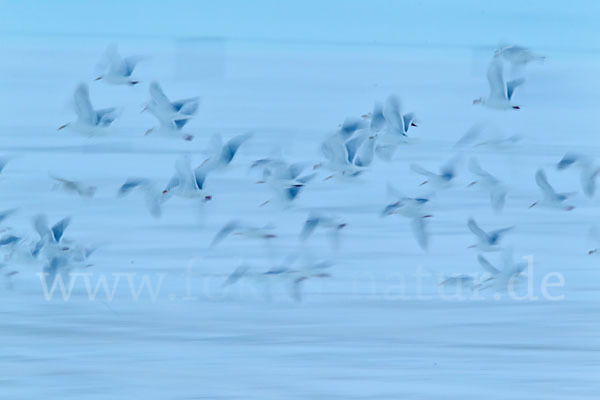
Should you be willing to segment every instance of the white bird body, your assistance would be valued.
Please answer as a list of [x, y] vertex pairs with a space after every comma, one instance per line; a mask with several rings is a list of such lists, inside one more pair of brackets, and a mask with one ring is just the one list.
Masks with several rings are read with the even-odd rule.
[[77, 121], [63, 125], [58, 128], [60, 130], [67, 127], [79, 133], [91, 136], [105, 134], [110, 132], [109, 128], [112, 123], [118, 116], [118, 112], [116, 108], [111, 108], [94, 110], [90, 100], [88, 86], [82, 83], [78, 85], [74, 94], [74, 99], [75, 109], [77, 116]]
[[495, 56], [492, 60], [488, 69], [487, 75], [490, 91], [488, 97], [474, 100], [472, 104], [481, 104], [491, 108], [504, 110], [509, 109], [519, 109], [520, 107], [512, 104], [511, 100], [514, 93], [514, 90], [524, 82], [522, 78], [509, 81], [505, 81], [503, 74], [503, 69], [502, 62], [498, 56]]

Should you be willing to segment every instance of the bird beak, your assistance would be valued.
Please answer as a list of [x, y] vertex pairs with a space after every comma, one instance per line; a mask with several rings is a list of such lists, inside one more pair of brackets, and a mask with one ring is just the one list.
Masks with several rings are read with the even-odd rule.
[[263, 180], [261, 180], [254, 183], [258, 184], [263, 184], [266, 182]]
[[100, 76], [96, 78], [95, 81], [101, 80], [102, 78], [102, 76]]
[[423, 182], [418, 186], [422, 186], [428, 183], [428, 180], [427, 180]]
[[212, 200], [212, 196], [210, 195], [208, 195], [204, 197], [204, 201], [207, 201]]
[[431, 218], [434, 216], [429, 214], [427, 215], [425, 215], [421, 218]]
[[162, 191], [162, 194], [164, 194], [168, 193], [168, 189], [167, 191], [166, 189]]
[[530, 208], [531, 208], [537, 205], [537, 202], [532, 203], [529, 207]]
[[63, 129], [68, 125], [66, 124], [62, 125], [58, 128], [59, 131]]
[[144, 135], [145, 136], [152, 132], [153, 129], [151, 128], [147, 130]]
[[519, 110], [520, 108], [520, 106], [514, 106], [511, 108]]
[[597, 249], [593, 249], [588, 251], [588, 255], [591, 255], [597, 252]]
[[468, 188], [476, 184], [477, 182], [478, 184], [478, 181], [474, 181], [470, 183], [467, 187]]
[[415, 127], [419, 127], [418, 126], [415, 122], [411, 122], [411, 126]]
[[135, 85], [139, 83], [139, 81], [131, 81], [128, 83], [132, 86]]

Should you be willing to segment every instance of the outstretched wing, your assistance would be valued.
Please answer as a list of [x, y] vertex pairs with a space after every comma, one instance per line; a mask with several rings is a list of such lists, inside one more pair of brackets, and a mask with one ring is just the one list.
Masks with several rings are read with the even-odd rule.
[[480, 241], [485, 242], [489, 242], [490, 240], [490, 236], [484, 231], [479, 227], [473, 218], [469, 218], [467, 225], [469, 229]]
[[501, 59], [498, 57], [494, 57], [488, 69], [487, 76], [488, 81], [490, 88], [490, 98], [494, 98], [500, 100], [507, 100], [507, 95], [505, 83], [503, 76], [503, 68]]
[[536, 173], [536, 177], [535, 177], [537, 185], [539, 186], [543, 193], [545, 197], [550, 198], [552, 199], [557, 197], [557, 195], [555, 191], [549, 183], [546, 176], [545, 172], [541, 169], [539, 169]]
[[171, 104], [168, 98], [164, 93], [162, 89], [156, 81], [151, 82], [149, 87], [150, 95], [153, 101], [156, 102], [159, 107], [167, 109], [171, 107]]
[[478, 255], [478, 261], [480, 264], [486, 271], [495, 276], [500, 274], [502, 272], [499, 270], [490, 263], [486, 258], [481, 255]]
[[74, 96], [74, 100], [75, 108], [78, 118], [83, 122], [91, 125], [95, 125], [97, 121], [96, 118], [96, 114], [93, 109], [90, 101], [89, 94], [88, 86], [82, 83], [77, 86]]
[[513, 93], [516, 88], [524, 83], [524, 78], [520, 78], [514, 80], [508, 81], [506, 85], [507, 89], [507, 96], [508, 100], [511, 100]]

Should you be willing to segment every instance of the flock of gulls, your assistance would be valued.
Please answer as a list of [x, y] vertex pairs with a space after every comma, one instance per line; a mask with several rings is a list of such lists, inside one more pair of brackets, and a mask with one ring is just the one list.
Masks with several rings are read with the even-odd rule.
[[[377, 161], [390, 162], [400, 148], [407, 145], [414, 130], [418, 129], [419, 120], [413, 112], [404, 112], [397, 96], [391, 96], [383, 102], [376, 102], [371, 112], [344, 120], [334, 131], [323, 138], [317, 162], [292, 164], [281, 157], [257, 158], [248, 168], [260, 176], [259, 182], [271, 188], [278, 200], [291, 207], [300, 193], [306, 190], [317, 180], [343, 179], [349, 183], [369, 169]], [[233, 162], [239, 149], [252, 138], [252, 134], [244, 133], [225, 140], [213, 140], [211, 154], [198, 165], [194, 165], [189, 154], [176, 158], [172, 178], [162, 183], [146, 177], [123, 177], [124, 182], [117, 190], [117, 196], [138, 195], [152, 217], [159, 218], [166, 202], [174, 196], [190, 199], [201, 205], [212, 200], [210, 184], [214, 171], [226, 169]], [[44, 215], [38, 215], [32, 220], [37, 237], [25, 237], [9, 227], [1, 228], [0, 249], [3, 258], [0, 270], [8, 279], [19, 272], [12, 267], [23, 257], [39, 262], [50, 281], [58, 275], [65, 276], [74, 269], [88, 267], [95, 248], [64, 237], [70, 222], [69, 216], [50, 224]], [[398, 215], [407, 221], [418, 245], [425, 251], [430, 247], [429, 223], [434, 219], [429, 209], [436, 193], [449, 189], [455, 184], [462, 155], [458, 152], [436, 171], [431, 171], [416, 163], [410, 165], [410, 172], [423, 178], [421, 186], [428, 189], [432, 195], [411, 197], [388, 184], [388, 193], [395, 199], [387, 205], [382, 204], [381, 217]], [[513, 226], [487, 230], [470, 217], [465, 226], [474, 236], [478, 262], [485, 272], [479, 280], [471, 275], [448, 276], [440, 284], [485, 288], [491, 286], [501, 289], [509, 280], [523, 272], [527, 263], [514, 261], [510, 248], [503, 246], [503, 239], [513, 231]], [[331, 277], [332, 261], [319, 259], [304, 251], [296, 251], [268, 268], [258, 268], [245, 262], [235, 268], [222, 284], [228, 286], [245, 279], [260, 284], [275, 279], [289, 286], [289, 294], [298, 301], [302, 298], [302, 283], [307, 280]], [[542, 57], [523, 47], [511, 45], [498, 48], [492, 56], [487, 73], [490, 93], [473, 101], [474, 104], [508, 112], [519, 112], [518, 88], [526, 82], [522, 77], [510, 80], [505, 79], [505, 67], [510, 66], [513, 71], [521, 71], [528, 63], [543, 61]], [[198, 112], [200, 105], [198, 96], [172, 101], [157, 82], [150, 82], [148, 89], [150, 98], [142, 109], [157, 118], [158, 126], [148, 129], [145, 134], [159, 134], [190, 142], [195, 137], [186, 132], [186, 125]], [[73, 98], [77, 119], [58, 128], [89, 136], [109, 134], [109, 127], [119, 116], [118, 108], [95, 109], [92, 104], [87, 83], [77, 85]], [[114, 85], [141, 85], [134, 77], [136, 65], [143, 57], [121, 57], [115, 46], [109, 46], [103, 60], [104, 71], [96, 80]], [[341, 235], [348, 225], [343, 217], [313, 210], [309, 212], [303, 225], [298, 228], [300, 243], [304, 242], [316, 231], [322, 231], [329, 237], [332, 250], [338, 249]], [[474, 179], [471, 184], [488, 194], [491, 213], [502, 213], [507, 199], [507, 185], [482, 167], [476, 158], [469, 158], [467, 166]], [[263, 244], [278, 236], [274, 225], [255, 226], [239, 220], [232, 220], [215, 233], [209, 247], [215, 247], [232, 235], [238, 235]], [[556, 165], [557, 170], [579, 169], [582, 192], [589, 197], [594, 196], [599, 167], [591, 158], [568, 152]], [[569, 202], [571, 194], [557, 192], [548, 179], [544, 170], [540, 168], [534, 176], [541, 196], [530, 207], [549, 207], [563, 212], [574, 208]], [[520, 140], [518, 136], [481, 138], [481, 126], [475, 126], [457, 142], [455, 149], [467, 145], [501, 148]], [[87, 198], [94, 197], [96, 188], [85, 183], [51, 175], [56, 188]], [[484, 253], [501, 252], [499, 266], [494, 266]], [[7, 210], [0, 213], [0, 226], [4, 225], [17, 210]], [[1, 159], [0, 174], [8, 160]]]

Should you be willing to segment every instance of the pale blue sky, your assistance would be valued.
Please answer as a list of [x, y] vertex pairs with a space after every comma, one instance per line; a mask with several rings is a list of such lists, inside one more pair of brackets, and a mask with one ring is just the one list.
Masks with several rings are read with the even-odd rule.
[[268, 0], [252, 1], [117, 1], [113, 0], [98, 2], [63, 0], [50, 2], [34, 1], [1, 1], [0, 30], [4, 37], [17, 34], [111, 35], [116, 37], [129, 35], [169, 37], [178, 36], [223, 36], [234, 39], [261, 39], [398, 43], [470, 45], [493, 45], [501, 41], [522, 43], [540, 48], [598, 50], [600, 1], [569, 1], [567, 7], [564, 1], [505, 1], [499, 2], [477, 1], [312, 1], [293, 2]]

